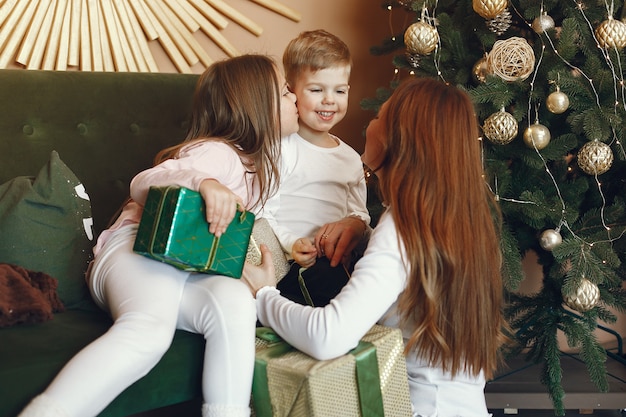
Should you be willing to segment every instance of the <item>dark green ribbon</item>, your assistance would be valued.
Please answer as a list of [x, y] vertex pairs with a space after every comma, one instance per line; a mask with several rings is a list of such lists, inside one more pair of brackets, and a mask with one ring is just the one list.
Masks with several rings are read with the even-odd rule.
[[358, 345], [350, 353], [356, 357], [356, 370], [357, 386], [359, 395], [361, 412], [362, 417], [377, 417], [384, 416], [384, 412], [380, 382], [378, 363], [376, 352], [376, 348], [372, 343], [360, 341]]
[[294, 348], [284, 341], [272, 330], [266, 327], [261, 327], [256, 329], [256, 336], [261, 339], [269, 342], [268, 348], [256, 353], [252, 389], [253, 400], [256, 416], [261, 417], [272, 417], [273, 413], [269, 388], [267, 372], [267, 364], [270, 359], [278, 357]]
[[307, 287], [303, 275], [302, 277], [303, 272], [307, 270], [307, 268], [301, 268], [299, 269], [298, 278], [298, 282], [302, 293], [307, 304], [314, 307], [314, 304], [311, 297]]
[[[376, 348], [372, 343], [360, 341], [357, 347], [348, 352], [355, 356], [357, 387], [359, 396], [361, 417], [377, 417], [384, 416], [384, 410], [381, 391], [378, 364], [376, 353]], [[268, 342], [269, 346], [256, 354], [252, 392], [256, 415], [260, 417], [272, 417], [273, 414], [267, 374], [267, 364], [270, 359], [278, 357], [293, 349], [271, 329], [266, 327], [261, 327], [256, 330], [257, 337]]]

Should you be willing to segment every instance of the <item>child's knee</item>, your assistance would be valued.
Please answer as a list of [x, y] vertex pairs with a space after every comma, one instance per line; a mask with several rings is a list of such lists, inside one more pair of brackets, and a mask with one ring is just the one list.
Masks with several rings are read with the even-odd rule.
[[125, 344], [130, 349], [136, 351], [138, 356], [160, 358], [168, 349], [171, 344], [175, 330], [175, 324], [171, 324], [151, 315], [142, 313], [129, 313], [118, 318], [111, 330], [120, 339], [120, 343]]

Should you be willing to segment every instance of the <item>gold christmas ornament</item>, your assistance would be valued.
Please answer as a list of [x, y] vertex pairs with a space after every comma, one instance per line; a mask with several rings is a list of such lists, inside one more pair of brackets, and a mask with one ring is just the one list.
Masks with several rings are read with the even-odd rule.
[[540, 236], [539, 242], [541, 247], [545, 250], [551, 251], [562, 243], [562, 237], [559, 232], [553, 229], [546, 229]]
[[578, 152], [578, 156], [577, 161], [580, 168], [588, 175], [599, 175], [608, 171], [612, 165], [613, 159], [613, 154], [609, 145], [597, 140], [587, 142]]
[[534, 31], [539, 34], [543, 33], [555, 27], [555, 23], [552, 17], [548, 15], [544, 12], [539, 16], [534, 19], [531, 26]]
[[574, 294], [564, 294], [563, 297], [565, 304], [569, 307], [579, 312], [586, 312], [594, 308], [598, 303], [600, 299], [600, 292], [598, 286], [587, 279], [583, 278], [580, 285]]
[[482, 83], [486, 81], [487, 76], [491, 73], [488, 65], [486, 56], [477, 61], [474, 65], [472, 72], [473, 80], [477, 83]]
[[404, 41], [408, 52], [413, 54], [428, 55], [435, 49], [439, 41], [439, 36], [436, 28], [422, 21], [419, 21], [409, 26], [405, 32], [404, 37]]
[[512, 37], [508, 39], [496, 41], [488, 55], [488, 64], [491, 71], [506, 81], [524, 80], [532, 73], [535, 63], [535, 58], [533, 49], [524, 38], [518, 37]]
[[486, 19], [493, 19], [505, 10], [508, 4], [508, 0], [473, 0], [472, 2], [473, 10], [482, 17]]
[[485, 120], [483, 127], [483, 131], [486, 137], [492, 142], [496, 144], [503, 145], [510, 143], [517, 135], [518, 131], [518, 123], [512, 115], [502, 109], [502, 110], [491, 115]]
[[556, 91], [552, 93], [547, 97], [546, 102], [547, 109], [551, 112], [555, 114], [560, 114], [564, 112], [568, 109], [569, 105], [569, 100], [568, 96], [564, 93], [560, 91], [559, 87], [557, 85]]
[[551, 136], [549, 129], [545, 126], [537, 122], [530, 126], [524, 131], [523, 138], [524, 142], [529, 148], [533, 149], [535, 148], [539, 150], [543, 149], [548, 146], [550, 142]]
[[626, 45], [626, 23], [609, 17], [610, 18], [600, 23], [596, 29], [595, 32], [596, 37], [600, 46], [605, 49], [614, 49], [612, 48], [623, 49]]

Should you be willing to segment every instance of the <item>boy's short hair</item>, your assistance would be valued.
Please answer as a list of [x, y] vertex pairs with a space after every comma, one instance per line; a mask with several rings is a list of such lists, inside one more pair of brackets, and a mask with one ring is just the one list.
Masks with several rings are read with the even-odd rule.
[[320, 30], [306, 31], [302, 32], [288, 43], [283, 55], [283, 63], [286, 79], [289, 84], [293, 84], [298, 75], [305, 70], [309, 70], [314, 72], [319, 70], [337, 66], [352, 66], [352, 59], [348, 46], [340, 39], [336, 36], [324, 30]]

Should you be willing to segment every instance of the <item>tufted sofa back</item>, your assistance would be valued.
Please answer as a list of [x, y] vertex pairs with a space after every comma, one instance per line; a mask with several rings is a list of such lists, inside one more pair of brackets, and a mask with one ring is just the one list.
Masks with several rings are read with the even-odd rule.
[[48, 160], [52, 150], [56, 150], [64, 162], [82, 181], [91, 200], [95, 234], [104, 229], [127, 196], [129, 182], [136, 173], [150, 166], [156, 153], [163, 148], [179, 142], [185, 137], [192, 97], [198, 75], [170, 74], [35, 71], [0, 69], [0, 184], [18, 176], [34, 176]]

